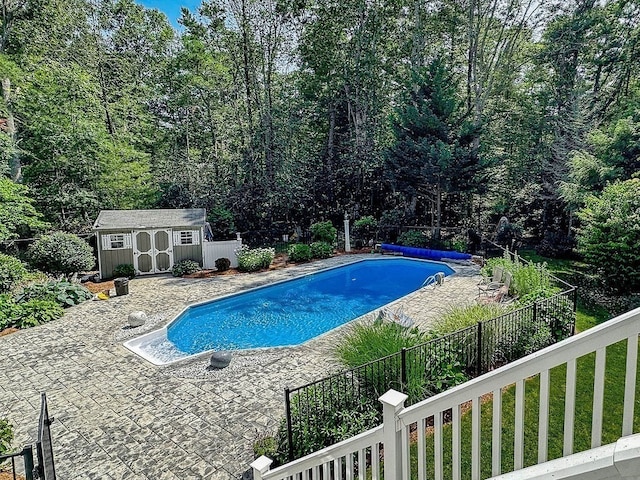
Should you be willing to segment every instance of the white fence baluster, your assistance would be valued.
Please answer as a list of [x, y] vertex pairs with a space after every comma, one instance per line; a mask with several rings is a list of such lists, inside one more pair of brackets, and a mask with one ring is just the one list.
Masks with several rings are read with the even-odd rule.
[[480, 480], [480, 470], [481, 458], [480, 454], [481, 436], [481, 423], [480, 421], [481, 417], [480, 413], [481, 407], [480, 397], [474, 397], [472, 403], [472, 459], [471, 472], [472, 480]]
[[[360, 449], [358, 452], [358, 479], [361, 480], [365, 480], [366, 470], [366, 449]], [[372, 446], [372, 456], [374, 453], [374, 449]]]
[[524, 400], [525, 386], [524, 379], [516, 381], [515, 402], [515, 423], [514, 446], [514, 469], [517, 470], [523, 468], [524, 452]]
[[426, 428], [426, 419], [422, 418], [418, 423], [418, 480], [426, 480], [426, 434], [425, 436]]
[[408, 452], [402, 454], [402, 479], [410, 479], [411, 473], [411, 457], [409, 453], [410, 451], [410, 431], [409, 427], [401, 429], [402, 439], [402, 452]]
[[371, 464], [372, 480], [379, 480], [380, 466], [380, 444], [376, 444], [372, 447]]
[[564, 423], [563, 457], [573, 453], [574, 428], [575, 410], [576, 378], [576, 359], [574, 358], [567, 361], [566, 378], [565, 404]]
[[492, 416], [493, 414], [492, 429], [492, 475], [495, 476], [501, 474], [501, 462], [502, 440], [502, 389], [498, 389], [493, 392], [493, 409]]
[[592, 428], [591, 449], [601, 445], [603, 416], [604, 388], [604, 381], [606, 361], [606, 348], [599, 348], [596, 352], [596, 356], [594, 378], [594, 392], [592, 418]]
[[626, 374], [625, 376], [624, 411], [623, 416], [622, 435], [624, 436], [633, 434], [634, 409], [636, 385], [638, 346], [638, 333], [627, 338]]
[[461, 480], [461, 408], [459, 404], [457, 404], [452, 407], [452, 474], [453, 480]]
[[434, 414], [434, 459], [435, 463], [434, 468], [434, 478], [437, 480], [442, 480], [443, 476], [443, 451], [442, 428], [442, 412]]
[[539, 408], [539, 419], [538, 442], [538, 464], [547, 461], [548, 455], [548, 437], [549, 415], [549, 378], [550, 380], [549, 370], [544, 370], [540, 373]]

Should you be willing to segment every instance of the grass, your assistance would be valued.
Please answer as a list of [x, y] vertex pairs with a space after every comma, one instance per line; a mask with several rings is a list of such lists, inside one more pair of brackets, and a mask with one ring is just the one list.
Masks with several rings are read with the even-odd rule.
[[[621, 436], [624, 390], [624, 377], [626, 357], [626, 340], [607, 347], [605, 378], [602, 445], [614, 442]], [[596, 354], [588, 354], [577, 360], [576, 400], [574, 437], [574, 453], [590, 449], [593, 394], [593, 376]], [[566, 366], [562, 365], [550, 370], [548, 458], [553, 459], [562, 457], [563, 443], [565, 384]], [[537, 464], [538, 439], [539, 377], [535, 376], [525, 381], [524, 462], [525, 467]], [[513, 471], [515, 407], [515, 386], [502, 390], [502, 472]], [[481, 474], [483, 478], [491, 477], [492, 403], [489, 397], [481, 406]], [[584, 331], [610, 318], [609, 312], [600, 307], [588, 306], [579, 299], [577, 307], [576, 331]], [[471, 473], [471, 409], [463, 414], [461, 421], [462, 438], [462, 478], [468, 478]], [[549, 259], [525, 252], [524, 257], [539, 263], [546, 262], [551, 272], [559, 276], [569, 273], [582, 273], [585, 265], [575, 261]], [[451, 426], [447, 425], [443, 428], [444, 468], [445, 478], [451, 478]], [[427, 435], [427, 477], [432, 476], [434, 472], [433, 458], [434, 454], [433, 435]], [[640, 432], [640, 385], [636, 384], [634, 432]], [[412, 477], [417, 479], [417, 444], [412, 444]], [[640, 358], [637, 366], [640, 371]]]

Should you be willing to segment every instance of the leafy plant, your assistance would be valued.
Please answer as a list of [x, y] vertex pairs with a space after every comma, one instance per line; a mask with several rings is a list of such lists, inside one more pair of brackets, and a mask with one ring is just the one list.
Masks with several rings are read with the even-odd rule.
[[133, 264], [119, 264], [114, 268], [113, 275], [115, 277], [126, 277], [130, 279], [134, 278], [136, 276], [136, 272], [135, 268]]
[[333, 253], [333, 247], [329, 244], [325, 242], [314, 242], [310, 245], [310, 249], [312, 258], [322, 259], [329, 258]]
[[227, 271], [230, 267], [231, 263], [229, 259], [227, 258], [219, 258], [215, 260], [215, 264], [216, 270], [220, 272]]
[[312, 256], [312, 251], [309, 245], [303, 244], [293, 244], [289, 246], [288, 253], [288, 257], [289, 261], [296, 262], [303, 262], [311, 260]]
[[18, 328], [26, 328], [46, 323], [60, 318], [64, 313], [63, 309], [56, 301], [33, 299], [26, 302], [18, 304], [18, 317], [14, 320], [13, 325]]
[[86, 242], [76, 235], [62, 232], [58, 232], [48, 235], [43, 235], [30, 246], [27, 253], [30, 263], [37, 268], [49, 273], [58, 275], [62, 274], [67, 276], [85, 270], [90, 270], [95, 264], [95, 260], [92, 249]]
[[519, 296], [523, 296], [537, 290], [542, 290], [551, 288], [551, 277], [546, 264], [522, 263], [517, 260], [513, 261], [507, 253], [504, 257], [489, 259], [482, 270], [484, 276], [491, 277], [496, 266], [499, 266], [512, 274], [512, 283], [510, 287], [510, 292]]
[[275, 250], [272, 248], [258, 248], [252, 249], [245, 245], [244, 245], [235, 252], [238, 260], [238, 270], [248, 272], [259, 271], [257, 270], [268, 268], [275, 257]]
[[92, 298], [93, 294], [83, 286], [79, 284], [66, 281], [53, 281], [42, 284], [35, 284], [24, 287], [20, 293], [16, 297], [16, 303], [23, 303], [32, 300], [43, 300], [52, 301], [65, 308], [79, 304]]
[[398, 237], [397, 243], [401, 245], [415, 247], [426, 248], [429, 243], [429, 239], [422, 232], [415, 230], [410, 230], [400, 234]]
[[310, 230], [314, 241], [324, 242], [332, 244], [335, 242], [336, 238], [337, 230], [330, 221], [321, 222], [315, 223], [310, 226]]
[[28, 273], [22, 262], [18, 259], [12, 256], [0, 253], [0, 293], [5, 292], [9, 292], [15, 288], [20, 282], [28, 277]]
[[0, 421], [0, 455], [7, 453], [11, 447], [12, 442], [14, 437], [13, 432], [13, 428], [7, 419], [2, 418]]
[[175, 277], [180, 277], [184, 275], [189, 275], [201, 270], [201, 268], [198, 262], [190, 259], [185, 259], [178, 262], [173, 266], [172, 271], [172, 275]]
[[20, 308], [15, 302], [11, 295], [5, 294], [0, 294], [0, 331], [13, 325], [14, 321], [19, 317], [20, 312]]
[[276, 437], [269, 435], [261, 436], [253, 443], [253, 447], [254, 457], [257, 458], [264, 455], [272, 459], [274, 459], [277, 454], [278, 448], [278, 443]]

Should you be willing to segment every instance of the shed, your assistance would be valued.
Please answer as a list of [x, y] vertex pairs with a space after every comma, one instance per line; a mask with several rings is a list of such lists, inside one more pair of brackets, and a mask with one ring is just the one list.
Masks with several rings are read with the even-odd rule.
[[203, 229], [206, 219], [205, 209], [152, 209], [148, 210], [102, 210], [95, 222], [93, 228], [97, 236], [98, 258], [100, 274], [102, 278], [114, 277], [114, 269], [120, 264], [132, 264], [138, 275], [169, 272], [174, 264], [185, 259], [194, 260], [202, 266], [203, 258], [202, 246], [203, 242]]

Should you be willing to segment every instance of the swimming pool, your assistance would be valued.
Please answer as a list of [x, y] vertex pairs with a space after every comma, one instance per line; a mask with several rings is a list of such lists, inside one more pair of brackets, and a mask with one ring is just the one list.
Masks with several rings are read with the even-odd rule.
[[193, 355], [212, 350], [231, 350], [298, 345], [402, 297], [420, 288], [427, 277], [439, 272], [449, 275], [455, 272], [444, 263], [402, 258], [364, 259], [363, 260], [201, 303], [188, 307], [164, 328], [126, 342], [125, 346], [155, 364], [166, 364]]

